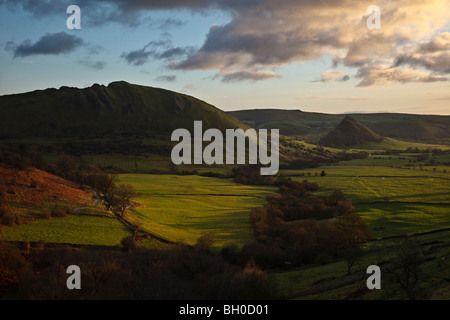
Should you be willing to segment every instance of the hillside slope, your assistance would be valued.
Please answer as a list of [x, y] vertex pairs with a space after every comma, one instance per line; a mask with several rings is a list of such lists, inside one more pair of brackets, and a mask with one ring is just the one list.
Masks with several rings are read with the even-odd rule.
[[352, 146], [367, 142], [383, 142], [383, 137], [379, 135], [370, 129], [349, 116], [346, 116], [342, 122], [334, 129], [330, 131], [327, 135], [320, 140], [320, 143], [326, 146], [330, 147], [343, 148]]
[[58, 89], [51, 89], [41, 90], [20, 94], [0, 96], [0, 138], [53, 137], [74, 137], [78, 138], [113, 137], [132, 135], [145, 136], [170, 134], [174, 130], [180, 128], [192, 129], [194, 120], [202, 120], [205, 128], [216, 128], [222, 130], [229, 128], [246, 127], [240, 121], [209, 104], [193, 97], [166, 90], [130, 84], [126, 82], [114, 82], [106, 86], [97, 84], [85, 89], [62, 87]]
[[[380, 135], [394, 139], [435, 144], [450, 144], [450, 116], [405, 114], [393, 113], [380, 113], [374, 114], [363, 113], [359, 114], [348, 114], [353, 118]], [[296, 110], [264, 109], [259, 110], [245, 110], [229, 112], [229, 114], [250, 126], [265, 128], [280, 129], [281, 134], [300, 137], [314, 143], [327, 134], [330, 129], [334, 128], [345, 118], [346, 114], [330, 114], [307, 112]]]

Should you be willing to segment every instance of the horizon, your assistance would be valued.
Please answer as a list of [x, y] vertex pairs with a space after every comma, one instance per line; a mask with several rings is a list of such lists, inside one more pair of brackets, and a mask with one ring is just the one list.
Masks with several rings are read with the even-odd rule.
[[106, 85], [119, 79], [134, 84], [165, 89], [193, 96], [226, 111], [261, 109], [297, 110], [327, 114], [392, 113], [427, 115], [450, 115], [449, 105], [450, 11], [450, 0], [437, 0], [411, 5], [405, 0], [395, 1], [378, 0], [380, 27], [371, 29], [368, 24], [377, 11], [371, 11], [366, 2], [358, 0], [315, 3], [308, 0], [271, 2], [267, 0], [258, 0], [246, 3], [211, 0], [207, 1], [191, 0], [182, 2], [142, 1], [137, 3], [120, 0], [91, 1], [81, 0], [76, 3], [81, 8], [80, 29], [69, 29], [68, 20], [73, 16], [65, 11], [73, 1], [57, 0], [29, 4], [27, 0], [12, 1], [0, 0], [1, 27], [0, 36], [0, 95], [16, 94], [65, 86], [80, 88], [90, 87], [95, 83]]
[[[350, 115], [354, 115], [365, 114], [369, 115], [374, 114], [403, 114], [407, 115], [430, 116], [450, 116], [450, 110], [448, 114], [433, 114], [398, 112], [392, 112], [387, 110], [383, 111], [382, 110], [374, 112], [364, 111], [352, 111], [335, 113], [331, 112], [309, 111], [303, 108], [295, 107], [290, 109], [286, 108], [275, 108], [271, 107], [263, 108], [257, 108], [251, 107], [243, 109], [224, 110], [214, 105], [212, 105], [225, 112], [253, 111], [262, 110], [289, 111], [297, 111], [305, 113], [315, 113], [320, 114], [339, 115], [343, 116]], [[95, 83], [90, 86], [86, 87], [79, 87], [69, 86], [63, 85], [59, 87], [51, 87], [43, 89], [37, 89], [29, 91], [7, 94], [1, 94], [0, 96], [17, 95], [24, 94], [36, 91], [42, 91], [50, 89], [54, 89], [59, 90], [62, 88], [70, 88], [80, 90], [86, 89], [91, 87], [95, 85], [99, 85], [107, 87], [112, 83], [119, 82], [125, 82], [134, 85], [150, 87], [152, 86], [143, 85], [129, 82], [122, 80], [116, 80], [118, 81], [113, 81], [107, 84], [103, 84]], [[161, 87], [153, 87], [156, 89], [167, 90], [186, 95], [203, 101], [210, 104], [208, 101], [200, 99], [194, 95], [175, 91], [171, 90]]]

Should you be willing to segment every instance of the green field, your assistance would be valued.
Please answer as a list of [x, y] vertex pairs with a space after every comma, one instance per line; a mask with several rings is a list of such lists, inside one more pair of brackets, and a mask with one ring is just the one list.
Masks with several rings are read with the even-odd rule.
[[[338, 165], [302, 170], [285, 170], [281, 173], [298, 181], [307, 180], [317, 182], [319, 186], [318, 194], [327, 194], [336, 189], [341, 189], [346, 197], [354, 203], [356, 211], [367, 221], [374, 240], [365, 245], [350, 275], [347, 275], [347, 263], [343, 260], [336, 260], [329, 264], [307, 266], [289, 270], [274, 271], [270, 273], [271, 278], [277, 286], [278, 292], [287, 299], [314, 300], [351, 298], [376, 300], [381, 299], [408, 299], [396, 283], [382, 281], [382, 290], [367, 291], [365, 271], [368, 265], [380, 265], [386, 258], [393, 259], [397, 257], [395, 250], [407, 239], [420, 244], [422, 251], [431, 250], [433, 244], [439, 248], [434, 258], [421, 264], [420, 285], [423, 290], [429, 293], [431, 299], [448, 299], [450, 288], [448, 281], [448, 263], [450, 256], [448, 245], [450, 236], [450, 167], [442, 165], [438, 166], [417, 166], [415, 170], [411, 167], [405, 167], [414, 155], [402, 154], [397, 156], [378, 156], [365, 159], [342, 162]], [[448, 163], [448, 154], [436, 156], [436, 161]], [[328, 174], [324, 177], [319, 176], [322, 171]], [[431, 231], [438, 232], [426, 234]]]
[[[319, 187], [318, 194], [328, 194], [336, 189], [341, 189], [347, 199], [351, 200], [354, 204], [357, 212], [362, 215], [369, 224], [373, 237], [379, 238], [391, 236], [425, 232], [450, 227], [450, 174], [436, 171], [426, 171], [379, 166], [348, 166], [331, 166], [299, 171], [289, 171], [282, 172], [298, 181], [307, 180], [318, 183]], [[327, 173], [326, 177], [315, 176], [323, 170]], [[302, 174], [308, 173], [312, 174], [303, 176]]]
[[235, 242], [239, 247], [252, 240], [253, 236], [249, 222], [249, 215], [252, 208], [262, 206], [265, 201], [264, 197], [276, 189], [269, 187], [257, 187], [238, 185], [230, 180], [195, 176], [151, 175], [119, 174], [120, 182], [132, 184], [141, 195], [134, 200], [145, 206], [135, 210], [130, 218], [141, 225], [144, 230], [161, 238], [171, 241], [177, 241], [182, 240], [189, 244], [195, 244], [197, 240], [202, 234], [211, 232], [216, 235], [215, 247], [219, 248], [228, 242]]
[[[399, 289], [398, 284], [381, 279], [382, 283], [382, 290], [366, 291], [366, 270], [369, 265], [379, 265], [383, 260], [396, 258], [395, 248], [403, 243], [403, 239], [392, 240], [370, 243], [363, 248], [363, 254], [358, 259], [353, 267], [350, 275], [347, 274], [347, 263], [343, 260], [339, 260], [323, 265], [315, 265], [296, 268], [289, 270], [276, 270], [270, 273], [270, 277], [276, 285], [279, 293], [286, 299], [309, 300], [343, 300], [349, 297], [356, 299], [370, 300], [407, 299], [403, 291]], [[431, 299], [448, 300], [450, 285], [446, 279], [449, 275], [450, 248], [444, 247], [436, 253], [436, 258], [422, 264], [420, 270], [420, 286], [431, 295]], [[450, 231], [436, 234], [413, 237], [421, 244], [432, 243], [436, 241], [443, 241], [448, 242], [450, 238]], [[423, 250], [429, 250], [432, 245], [422, 245]]]
[[99, 217], [82, 215], [78, 216], [71, 215], [63, 218], [55, 218], [35, 221], [25, 224], [9, 227], [4, 226], [0, 232], [0, 238], [9, 241], [25, 241], [36, 242], [42, 240], [51, 243], [59, 243], [112, 246], [119, 245], [123, 238], [131, 235], [127, 228], [116, 219], [107, 217]]

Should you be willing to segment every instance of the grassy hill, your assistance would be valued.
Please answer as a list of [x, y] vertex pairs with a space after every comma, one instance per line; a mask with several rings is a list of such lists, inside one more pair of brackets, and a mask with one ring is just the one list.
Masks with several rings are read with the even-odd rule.
[[128, 136], [133, 135], [146, 137], [154, 135], [166, 135], [179, 128], [192, 129], [194, 120], [202, 120], [205, 128], [216, 128], [222, 130], [229, 128], [246, 127], [240, 121], [209, 104], [192, 97], [166, 90], [130, 84], [126, 82], [114, 82], [106, 86], [96, 84], [89, 88], [82, 89], [63, 87], [59, 89], [51, 89], [41, 90], [20, 94], [0, 96], [0, 138], [48, 138], [52, 137], [81, 138], [109, 137]]
[[[379, 113], [375, 114], [348, 114], [353, 118], [380, 135], [395, 139], [418, 142], [437, 144], [450, 144], [450, 116], [426, 115], [403, 114], [393, 113]], [[317, 142], [331, 130], [337, 126], [346, 116], [345, 114], [330, 114], [307, 112], [296, 110], [263, 109], [259, 110], [247, 110], [228, 112], [241, 121], [252, 127], [270, 128], [275, 129], [279, 128], [282, 134], [293, 136], [297, 136], [310, 142]]]
[[370, 129], [349, 116], [346, 116], [342, 122], [334, 129], [331, 131], [324, 137], [320, 141], [320, 143], [326, 146], [331, 147], [344, 148], [352, 146], [361, 144], [367, 142], [374, 142], [378, 143], [383, 141], [385, 139], [383, 137], [374, 132]]

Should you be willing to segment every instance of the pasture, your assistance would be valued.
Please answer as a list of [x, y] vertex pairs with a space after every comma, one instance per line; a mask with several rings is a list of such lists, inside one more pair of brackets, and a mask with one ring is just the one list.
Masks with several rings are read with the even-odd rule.
[[[377, 238], [426, 232], [450, 227], [450, 173], [441, 171], [426, 170], [415, 170], [411, 169], [381, 166], [352, 166], [347, 163], [346, 165], [330, 166], [313, 169], [293, 171], [292, 169], [282, 173], [298, 181], [307, 180], [318, 183], [319, 187], [317, 194], [328, 194], [334, 190], [339, 189], [343, 192], [347, 199], [352, 201], [357, 211], [369, 224], [373, 237]], [[325, 178], [318, 175], [323, 171], [327, 172]], [[384, 162], [383, 158], [379, 161]]]
[[116, 218], [79, 215], [70, 215], [66, 217], [38, 220], [25, 224], [8, 227], [2, 226], [0, 233], [0, 238], [9, 241], [25, 241], [36, 242], [43, 240], [49, 243], [61, 243], [91, 245], [114, 246], [119, 244], [123, 238], [131, 235], [128, 229], [120, 222]]
[[119, 178], [120, 182], [132, 184], [140, 195], [135, 201], [144, 206], [134, 209], [129, 219], [139, 224], [143, 230], [169, 241], [183, 241], [190, 245], [195, 244], [198, 238], [204, 233], [214, 233], [216, 237], [215, 248], [220, 248], [228, 242], [233, 242], [241, 246], [252, 240], [253, 236], [249, 221], [251, 209], [264, 205], [266, 195], [275, 191], [275, 188], [267, 187], [258, 187], [239, 185], [228, 179], [222, 179], [194, 176], [120, 174]]

